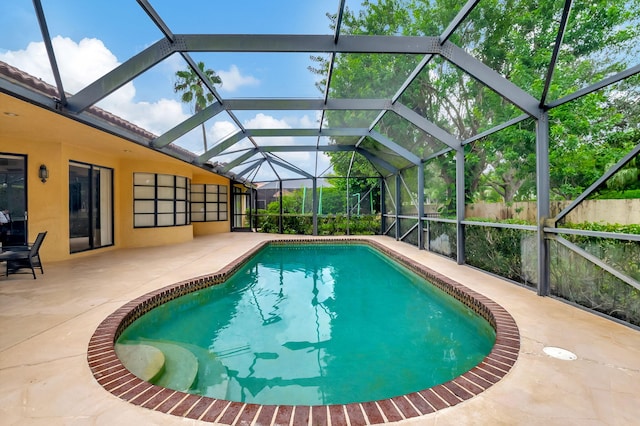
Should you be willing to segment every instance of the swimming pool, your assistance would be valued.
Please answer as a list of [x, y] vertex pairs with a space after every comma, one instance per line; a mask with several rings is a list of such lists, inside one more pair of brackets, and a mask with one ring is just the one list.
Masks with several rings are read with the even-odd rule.
[[[154, 383], [177, 390], [233, 401], [264, 404], [322, 405], [371, 401], [407, 394], [448, 381], [473, 368], [491, 351], [495, 338], [495, 331], [487, 321], [469, 308], [371, 247], [361, 244], [293, 244], [267, 246], [257, 253], [224, 283], [182, 296], [148, 312], [125, 330], [118, 340], [118, 348], [157, 347], [180, 375], [172, 380], [169, 367]], [[191, 361], [194, 366], [190, 372], [184, 367]], [[128, 357], [121, 357], [127, 367]]]
[[[394, 421], [424, 414], [453, 405], [483, 391], [507, 373], [517, 358], [519, 334], [511, 316], [495, 303], [432, 271], [393, 252], [378, 243], [347, 240], [348, 244], [367, 244], [375, 246], [403, 263], [412, 270], [469, 307], [488, 321], [496, 332], [496, 343], [486, 357], [462, 375], [435, 386], [404, 391], [405, 395], [386, 395], [377, 400], [358, 403], [337, 402], [333, 405], [308, 407], [308, 403], [282, 402], [260, 405], [260, 401], [253, 403], [230, 402], [225, 399], [188, 394], [162, 388], [140, 380], [125, 369], [115, 356], [114, 342], [137, 319], [154, 308], [185, 294], [203, 291], [212, 285], [228, 281], [233, 273], [250, 264], [253, 255], [260, 246], [217, 274], [180, 283], [144, 296], [124, 306], [109, 317], [96, 331], [90, 343], [88, 359], [95, 377], [106, 388], [117, 396], [137, 404], [176, 415], [233, 424], [241, 419], [275, 416], [297, 416], [306, 414], [315, 418], [330, 417], [336, 421], [348, 416], [352, 424], [359, 424], [360, 418]], [[315, 342], [308, 337], [298, 340], [288, 340], [289, 344], [282, 347], [288, 351], [296, 352], [301, 351], [312, 357], [325, 352], [325, 339], [316, 337]], [[324, 318], [324, 332], [335, 333], [332, 328], [326, 328], [331, 315], [326, 310], [334, 314], [336, 310], [327, 308], [333, 301], [326, 288], [316, 292], [316, 307]], [[276, 351], [256, 350], [248, 354], [258, 354], [255, 362], [273, 363]], [[268, 324], [262, 328], [276, 326], [284, 321], [264, 312], [260, 320]], [[225, 286], [217, 286], [218, 291]]]

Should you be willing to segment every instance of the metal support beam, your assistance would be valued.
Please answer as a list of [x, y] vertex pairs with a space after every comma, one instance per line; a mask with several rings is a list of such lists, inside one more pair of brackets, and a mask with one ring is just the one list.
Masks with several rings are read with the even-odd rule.
[[[350, 198], [349, 187], [350, 189], [349, 180], [349, 172], [347, 173], [346, 182], [346, 217], [347, 215], [346, 234], [350, 236], [350, 225], [351, 217]], [[353, 154], [352, 157], [351, 161], [353, 161]], [[349, 170], [350, 172], [350, 168], [349, 166]]]
[[67, 102], [66, 95], [61, 78], [50, 35], [43, 8], [40, 0], [33, 0], [33, 2], [39, 25], [45, 46], [51, 69], [58, 92], [58, 97], [62, 106], [65, 106]]
[[246, 137], [247, 137], [246, 133], [241, 130], [224, 140], [219, 143], [198, 157], [194, 162], [197, 164], [204, 164], [208, 160], [224, 151]]
[[400, 233], [400, 210], [401, 202], [400, 198], [401, 184], [401, 176], [399, 172], [395, 176], [395, 187], [396, 191], [395, 202], [395, 239], [399, 241]]
[[166, 39], [161, 39], [105, 75], [80, 91], [68, 99], [68, 109], [73, 112], [79, 113], [112, 93], [166, 58], [172, 54], [174, 49], [171, 42]]
[[321, 99], [293, 98], [274, 99], [254, 98], [244, 98], [240, 99], [224, 99], [225, 108], [229, 110], [254, 110], [258, 111], [265, 110], [348, 110], [387, 110], [392, 108], [390, 99], [329, 99], [326, 103]]
[[550, 266], [549, 245], [544, 228], [548, 219], [550, 218], [550, 172], [549, 149], [549, 126], [548, 113], [544, 112], [538, 117], [536, 128], [536, 148], [537, 190], [537, 222], [538, 229], [537, 233], [538, 247], [537, 265], [538, 285], [538, 295], [545, 296], [549, 294], [550, 286]]
[[[138, 0], [139, 4], [164, 35], [166, 39], [172, 43], [176, 42], [176, 37], [147, 0]], [[195, 61], [191, 58], [187, 52], [181, 52], [181, 55], [195, 74], [196, 74], [217, 100], [221, 104], [222, 102], [221, 98], [217, 92], [214, 84], [204, 72], [198, 66]]]
[[175, 36], [148, 1], [146, 0], [137, 0], [138, 3], [145, 12], [160, 30], [168, 40], [173, 41], [175, 40]]
[[385, 235], [385, 225], [386, 205], [385, 196], [386, 186], [386, 182], [384, 178], [380, 177], [379, 179], [380, 195], [380, 215], [381, 219], [380, 230], [381, 235]]
[[418, 246], [419, 250], [424, 250], [424, 239], [423, 224], [422, 219], [424, 215], [424, 164], [420, 164], [418, 167], [417, 179], [418, 181], [417, 196], [418, 228]]
[[312, 187], [313, 192], [312, 197], [312, 215], [313, 233], [314, 237], [318, 235], [318, 202], [317, 179], [318, 178], [314, 177]]
[[311, 137], [324, 136], [328, 137], [337, 136], [366, 136], [370, 134], [369, 130], [366, 128], [350, 128], [324, 128], [320, 129], [316, 128], [271, 128], [249, 129], [245, 129], [246, 136], [261, 137], [283, 137], [287, 136], [294, 137]]
[[419, 228], [419, 221], [416, 223], [402, 235], [399, 238], [402, 242], [414, 229]]
[[603, 261], [599, 258], [591, 254], [565, 239], [559, 236], [555, 236], [554, 239], [559, 243], [576, 253], [595, 265], [609, 273], [615, 277], [638, 290], [640, 290], [640, 283], [631, 277], [619, 271], [619, 270]]
[[417, 166], [417, 165], [421, 164], [420, 158], [401, 146], [387, 138], [387, 137], [375, 131], [371, 130], [369, 136], [371, 137], [384, 146], [404, 158], [408, 161]]
[[545, 109], [549, 110], [551, 109], [569, 102], [581, 97], [589, 94], [615, 83], [640, 73], [640, 63], [626, 70], [604, 79], [598, 82], [557, 100], [552, 102], [545, 106]]
[[172, 35], [173, 39], [164, 38], [158, 41], [88, 86], [69, 99], [69, 109], [74, 112], [79, 112], [96, 103], [113, 92], [174, 53], [195, 51], [202, 52], [307, 52], [382, 53], [412, 53], [417, 54], [440, 53], [440, 46], [436, 37], [357, 36], [342, 36], [338, 42], [334, 42], [334, 35], [260, 35], [232, 34], [228, 35], [200, 34]]
[[440, 37], [441, 43], [446, 42], [449, 38], [455, 31], [458, 27], [467, 17], [473, 10], [480, 1], [481, 0], [469, 0], [458, 13], [454, 19], [450, 22], [448, 26], [443, 32]]
[[595, 231], [580, 229], [548, 227], [545, 227], [545, 231], [549, 234], [570, 235], [575, 235], [605, 239], [614, 239], [618, 240], [640, 242], [640, 234], [631, 234], [611, 232]]
[[597, 189], [635, 157], [640, 154], [640, 144], [639, 144], [608, 170], [595, 182], [588, 188], [569, 205], [562, 210], [554, 219], [555, 222], [559, 221], [567, 215]]
[[[199, 161], [203, 162], [227, 149], [236, 143], [247, 137], [307, 137], [360, 136], [368, 136], [372, 133], [366, 128], [326, 128], [322, 129], [308, 128], [282, 128], [278, 129], [245, 129], [234, 134], [218, 144], [202, 155]], [[151, 145], [156, 148], [162, 148], [168, 145], [178, 138], [217, 114], [223, 110], [221, 104], [217, 103], [211, 105], [154, 140]], [[355, 150], [355, 146], [349, 145], [332, 145], [325, 147], [315, 146], [310, 149], [304, 146], [286, 146], [281, 145], [277, 146], [259, 148], [259, 152], [280, 151], [332, 151]]]
[[258, 149], [255, 148], [248, 151], [237, 158], [233, 160], [228, 163], [223, 167], [222, 172], [225, 173], [229, 171], [233, 168], [241, 164], [253, 156], [257, 153], [258, 153]]
[[457, 150], [461, 148], [461, 141], [446, 131], [439, 127], [411, 109], [400, 103], [395, 103], [393, 107], [393, 111], [400, 116], [413, 124], [430, 135], [434, 137], [451, 148]]
[[277, 160], [273, 158], [269, 158], [268, 161], [273, 165], [278, 165], [278, 166], [303, 176], [310, 179], [313, 179], [313, 176], [310, 174], [301, 169], [292, 166], [284, 162]]
[[235, 174], [238, 176], [243, 176], [248, 173], [260, 166], [262, 163], [266, 161], [266, 159], [264, 158], [260, 158], [262, 159], [257, 160], [252, 164], [248, 167], [241, 171]]
[[283, 234], [283, 187], [282, 180], [280, 179], [278, 180], [279, 186], [279, 219], [278, 223], [279, 229], [279, 234]]
[[533, 117], [537, 117], [539, 112], [539, 101], [486, 65], [462, 49], [450, 42], [446, 42], [443, 46], [442, 51], [442, 56], [449, 61], [503, 97], [528, 114]]
[[392, 174], [396, 174], [399, 170], [387, 162], [378, 157], [371, 153], [361, 148], [356, 148], [355, 151], [362, 155], [369, 161], [375, 165], [379, 166], [386, 170]]
[[311, 53], [315, 52], [338, 53], [425, 54], [440, 52], [439, 37], [415, 36], [357, 35], [341, 35], [338, 41], [334, 41], [334, 35], [264, 34], [181, 34], [176, 36], [175, 51], [208, 52], [284, 52]]
[[553, 50], [546, 77], [539, 105], [542, 108], [546, 102], [546, 100], [559, 54], [560, 48], [561, 48], [573, 0], [565, 0], [565, 3]]
[[423, 160], [425, 163], [433, 159], [441, 156], [453, 150], [452, 148], [446, 148], [440, 151], [436, 152], [435, 152], [431, 154], [424, 158], [424, 160]]
[[[329, 98], [329, 94], [333, 72], [334, 67], [335, 63], [336, 53], [332, 53], [330, 58], [329, 65], [327, 72], [326, 81], [323, 98], [325, 105]], [[341, 0], [339, 6], [336, 18], [334, 33], [334, 44], [338, 44], [342, 22], [346, 0]], [[320, 122], [322, 123], [322, 119]]]
[[327, 145], [323, 146], [309, 145], [273, 145], [271, 146], [262, 146], [256, 149], [259, 152], [334, 152], [353, 151], [357, 149], [352, 145]]
[[53, 111], [55, 111], [59, 114], [64, 115], [64, 111], [57, 110], [58, 102], [50, 95], [44, 94], [35, 91], [24, 86], [2, 78], [0, 78], [0, 92], [5, 93], [15, 98], [20, 99], [33, 104], [39, 107]]
[[215, 103], [210, 105], [163, 134], [154, 140], [151, 145], [156, 148], [161, 148], [168, 145], [179, 138], [224, 110], [224, 109], [220, 103]]
[[520, 122], [530, 118], [530, 116], [526, 114], [522, 114], [522, 115], [494, 127], [478, 134], [467, 139], [462, 142], [462, 146], [471, 143], [509, 127]]
[[465, 252], [466, 242], [463, 222], [465, 218], [465, 195], [466, 190], [465, 181], [465, 157], [464, 148], [456, 152], [456, 221], [457, 231], [456, 235], [457, 259], [457, 264], [462, 265], [466, 263]]
[[[198, 157], [196, 161], [197, 164], [203, 164], [211, 158], [221, 153], [246, 137], [268, 137], [291, 136], [351, 136], [368, 135], [377, 139], [380, 138], [379, 142], [403, 156], [402, 152], [412, 157], [408, 161], [419, 161], [419, 159], [408, 151], [376, 132], [370, 132], [364, 128], [338, 128], [332, 129], [319, 129], [248, 129], [239, 131], [219, 143]], [[312, 150], [340, 151], [341, 150], [355, 150], [354, 145], [347, 148], [329, 148], [325, 149], [321, 146]], [[282, 151], [309, 151], [307, 147], [299, 148], [293, 147], [289, 148], [283, 146]], [[271, 147], [258, 148], [259, 152], [277, 151], [279, 148]]]

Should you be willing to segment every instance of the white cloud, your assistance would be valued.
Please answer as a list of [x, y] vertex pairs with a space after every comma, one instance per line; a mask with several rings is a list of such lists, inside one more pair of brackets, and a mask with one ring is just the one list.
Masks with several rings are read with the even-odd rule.
[[[86, 38], [77, 43], [68, 37], [57, 36], [52, 39], [57, 61], [65, 90], [69, 93], [76, 93], [121, 64], [100, 39]], [[162, 98], [151, 102], [136, 100], [136, 88], [133, 82], [129, 82], [99, 102], [98, 106], [151, 132], [160, 135], [186, 119], [189, 115], [184, 112], [184, 104], [176, 100]], [[0, 53], [0, 60], [18, 68], [55, 86], [55, 82], [43, 42], [32, 42], [24, 49]], [[316, 127], [318, 118], [309, 116], [277, 118], [263, 113], [259, 113], [242, 124], [247, 128], [305, 128]], [[236, 91], [239, 87], [260, 85], [260, 81], [251, 76], [242, 75], [237, 66], [232, 65], [228, 71], [218, 71], [223, 83], [222, 89], [228, 92]], [[226, 120], [220, 120], [206, 126], [210, 148], [239, 130], [234, 122]], [[312, 173], [315, 168], [315, 153], [305, 152], [280, 153], [283, 158]], [[199, 154], [203, 151], [201, 135], [195, 129], [175, 143]], [[269, 138], [268, 145], [297, 145], [309, 143], [292, 137]], [[245, 139], [233, 146], [233, 150], [252, 147], [251, 141]], [[163, 65], [171, 69], [179, 67], [179, 63], [171, 61]]]
[[[76, 44], [72, 39], [56, 35], [52, 40], [57, 62], [65, 90], [71, 93], [77, 92], [90, 83], [119, 65], [117, 59], [104, 45], [101, 40], [85, 38]], [[30, 42], [25, 50], [9, 51], [0, 55], [0, 59], [54, 86], [55, 82], [49, 63], [44, 42]]]
[[[279, 119], [263, 113], [258, 113], [256, 116], [244, 122], [245, 129], [274, 129], [293, 128], [285, 119]], [[264, 140], [265, 144], [281, 146], [295, 144], [295, 138], [291, 137], [265, 137], [263, 138], [255, 138], [258, 140]]]
[[298, 122], [300, 127], [305, 128], [317, 128], [319, 125], [320, 117], [318, 113], [318, 117], [314, 119], [310, 118], [307, 114], [297, 119]]
[[261, 113], [257, 113], [256, 116], [248, 120], [246, 120], [244, 124], [245, 128], [256, 129], [269, 129], [288, 128], [293, 127], [283, 119], [278, 119], [272, 116]]
[[217, 121], [209, 128], [208, 132], [208, 137], [212, 142], [212, 144], [216, 144], [221, 141], [234, 134], [239, 130], [235, 124], [229, 121]]
[[[85, 38], [78, 43], [69, 38], [57, 36], [52, 39], [57, 62], [65, 91], [73, 95], [121, 64], [101, 40]], [[155, 134], [162, 134], [188, 117], [182, 110], [182, 104], [177, 101], [163, 98], [152, 102], [135, 101], [136, 89], [133, 83], [129, 82], [98, 103], [98, 106]], [[50, 84], [56, 85], [43, 42], [31, 42], [25, 50], [9, 51], [0, 54], [0, 60], [8, 63]]]
[[222, 70], [217, 72], [218, 76], [220, 77], [222, 82], [221, 91], [230, 92], [234, 92], [239, 88], [245, 86], [256, 86], [260, 84], [259, 80], [252, 76], [248, 75], [247, 76], [241, 75], [239, 68], [235, 65], [231, 65], [229, 70], [227, 71]]

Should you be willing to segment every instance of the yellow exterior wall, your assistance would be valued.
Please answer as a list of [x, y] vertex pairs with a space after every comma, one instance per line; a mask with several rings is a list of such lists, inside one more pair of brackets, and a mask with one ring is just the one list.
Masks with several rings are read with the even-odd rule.
[[[54, 113], [1, 94], [2, 111], [11, 111], [18, 115], [14, 118], [0, 117], [0, 153], [27, 155], [27, 201], [29, 241], [33, 241], [39, 231], [49, 231], [40, 252], [44, 262], [62, 260], [74, 257], [91, 255], [101, 251], [122, 248], [173, 244], [191, 240], [194, 236], [230, 231], [229, 222], [196, 223], [192, 225], [154, 228], [133, 228], [133, 173], [140, 172], [167, 174], [187, 177], [194, 183], [221, 184], [229, 185], [228, 179], [131, 142], [84, 125]], [[69, 254], [69, 161], [92, 164], [113, 169], [114, 246], [73, 254]], [[38, 171], [41, 164], [45, 164], [49, 171], [49, 178], [45, 184], [39, 180]]]

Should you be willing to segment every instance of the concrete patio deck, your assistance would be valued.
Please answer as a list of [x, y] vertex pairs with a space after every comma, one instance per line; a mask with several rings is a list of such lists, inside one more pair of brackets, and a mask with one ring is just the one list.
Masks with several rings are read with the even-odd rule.
[[[148, 292], [188, 278], [217, 271], [261, 241], [285, 236], [244, 233], [230, 233], [198, 238], [191, 242], [174, 246], [107, 251], [63, 262], [49, 263], [44, 259], [45, 273], [35, 280], [29, 275], [11, 275], [0, 279], [0, 423], [4, 425], [144, 425], [206, 424], [157, 412], [130, 404], [110, 394], [94, 380], [87, 363], [87, 345], [92, 334], [103, 319], [125, 303]], [[369, 237], [491, 298], [509, 311], [520, 329], [521, 347], [518, 361], [505, 378], [479, 395], [455, 406], [424, 416], [399, 422], [404, 425], [631, 425], [640, 423], [640, 332], [575, 308], [554, 299], [538, 297], [531, 291], [386, 237]], [[576, 361], [564, 361], [547, 356], [543, 351], [544, 346], [562, 347], [578, 355]]]

